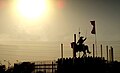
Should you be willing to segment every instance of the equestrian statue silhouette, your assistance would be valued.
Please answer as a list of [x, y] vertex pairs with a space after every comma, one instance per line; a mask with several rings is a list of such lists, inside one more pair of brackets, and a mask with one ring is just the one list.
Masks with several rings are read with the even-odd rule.
[[[76, 42], [72, 42], [71, 45], [72, 48], [74, 49], [75, 53], [79, 52], [83, 52], [83, 56], [81, 57], [86, 57], [88, 55], [85, 53], [90, 53], [89, 54], [91, 53], [88, 48], [88, 46], [84, 44], [84, 41], [88, 38], [84, 38], [82, 35], [77, 42], [76, 44]], [[87, 51], [88, 52], [86, 52], [86, 51]]]

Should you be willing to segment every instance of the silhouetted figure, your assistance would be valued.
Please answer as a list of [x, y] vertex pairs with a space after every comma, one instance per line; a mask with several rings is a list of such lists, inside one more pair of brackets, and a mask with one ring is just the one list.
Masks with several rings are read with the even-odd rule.
[[[77, 44], [82, 45], [87, 38], [85, 38], [82, 36], [81, 36], [77, 43]], [[83, 38], [84, 38], [84, 39], [83, 40]]]
[[89, 51], [88, 46], [84, 44], [84, 41], [88, 38], [84, 38], [83, 36], [81, 36], [78, 41], [77, 43], [81, 49], [82, 48], [84, 49], [82, 50], [87, 50], [87, 53], [91, 54], [90, 53], [92, 52]]
[[76, 54], [78, 52], [83, 52], [83, 56], [81, 57], [86, 57], [87, 56], [86, 52], [87, 50], [87, 53], [91, 54], [89, 53], [91, 53], [88, 48], [88, 46], [84, 44], [84, 41], [88, 38], [85, 38], [81, 36], [78, 41], [76, 44], [76, 42], [72, 42], [71, 44], [71, 48], [73, 48]]

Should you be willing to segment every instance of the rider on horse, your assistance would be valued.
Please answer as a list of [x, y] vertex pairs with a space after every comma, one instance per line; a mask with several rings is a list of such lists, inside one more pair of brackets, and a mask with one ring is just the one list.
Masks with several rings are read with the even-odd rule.
[[[85, 49], [85, 47], [86, 45], [84, 44], [84, 42], [87, 38], [85, 38], [82, 36], [79, 39], [77, 43], [80, 46], [80, 48], [82, 48]], [[86, 49], [88, 54], [89, 53], [90, 54], [91, 53], [88, 48]], [[83, 38], [84, 38], [84, 39]]]
[[77, 43], [77, 44], [82, 45], [83, 45], [83, 42], [88, 38], [82, 39], [85, 37], [81, 36]]

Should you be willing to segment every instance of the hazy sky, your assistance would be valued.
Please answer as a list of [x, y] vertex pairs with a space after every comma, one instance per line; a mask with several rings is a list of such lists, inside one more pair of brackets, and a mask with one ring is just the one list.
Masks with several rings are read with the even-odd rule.
[[[59, 44], [67, 42], [67, 48], [70, 48], [69, 45], [72, 40], [73, 42], [73, 34], [76, 33], [77, 35], [80, 27], [81, 35], [88, 37], [87, 41], [88, 41], [90, 45], [94, 44], [89, 42], [94, 42], [94, 35], [91, 34], [92, 26], [90, 23], [91, 20], [95, 20], [96, 22], [97, 37], [97, 41], [99, 41], [103, 43], [110, 43], [110, 47], [112, 45], [114, 45], [114, 47], [117, 51], [117, 58], [119, 61], [120, 57], [119, 55], [120, 49], [119, 51], [120, 45], [120, 28], [119, 30], [120, 24], [120, 0], [61, 0], [61, 2], [62, 3], [59, 3], [60, 0], [48, 0], [51, 4], [51, 6], [48, 13], [38, 19], [34, 20], [30, 20], [23, 17], [19, 17], [20, 14], [19, 13], [15, 13], [13, 8], [16, 7], [12, 5], [14, 1], [15, 0], [0, 0], [0, 43], [5, 45], [4, 46], [1, 46], [0, 50], [1, 48], [0, 52], [3, 52], [1, 56], [0, 57], [6, 57], [6, 54], [11, 56], [16, 55], [17, 57], [22, 55], [22, 56], [28, 56], [31, 54], [33, 54], [33, 56], [41, 57], [45, 58], [44, 57], [45, 54], [41, 56], [40, 54], [35, 54], [37, 50], [38, 53], [38, 44], [39, 43], [32, 43], [33, 46], [37, 44], [37, 49], [32, 49], [36, 47], [26, 47], [22, 46], [17, 43], [19, 50], [14, 48], [15, 49], [8, 47], [10, 46], [5, 47], [6, 43], [7, 45], [11, 44], [13, 45], [14, 44], [16, 45], [15, 41], [25, 41], [23, 43], [27, 42], [26, 44], [32, 44], [27, 41], [41, 42], [49, 42], [46, 48], [48, 48], [40, 52], [41, 53], [42, 53], [46, 50], [48, 51], [47, 53], [48, 55], [52, 55], [52, 58], [55, 58], [59, 56], [59, 52], [60, 52], [59, 48], [60, 48]], [[24, 49], [22, 48], [29, 48], [33, 50], [32, 53], [26, 49], [25, 50], [25, 55], [23, 55], [23, 51]], [[70, 55], [71, 53], [69, 55], [69, 51], [66, 50], [66, 56]], [[52, 43], [52, 48], [50, 42], [54, 43], [53, 45]], [[42, 50], [41, 48], [45, 48], [43, 47], [42, 46], [39, 51]], [[53, 49], [48, 49], [50, 47]], [[59, 4], [62, 4], [61, 7]], [[4, 47], [6, 50], [3, 50]], [[5, 51], [7, 50], [11, 50], [9, 51]], [[27, 59], [29, 59], [32, 57], [30, 56], [31, 57]], [[56, 47], [57, 49], [57, 50], [55, 49]], [[53, 50], [52, 51], [52, 52], [49, 51]], [[19, 42], [20, 43], [21, 45], [21, 42]], [[52, 53], [55, 52], [54, 54]], [[11, 42], [12, 40], [12, 44]]]
[[[3, 8], [1, 6], [0, 15], [0, 22], [1, 30], [0, 28], [1, 37], [0, 35], [1, 39], [0, 40], [25, 40], [41, 40], [59, 41], [63, 39], [68, 39], [68, 38], [72, 39], [70, 37], [73, 33], [77, 33], [79, 28], [80, 28], [81, 34], [82, 32], [84, 36], [85, 35], [84, 32], [87, 32], [87, 34], [90, 34], [92, 27], [90, 24], [90, 20], [95, 20], [96, 22], [97, 34], [98, 40], [111, 41], [120, 41], [119, 36], [120, 38], [119, 29], [120, 24], [119, 26], [120, 21], [119, 20], [120, 16], [119, 15], [120, 11], [119, 4], [119, 0], [79, 0], [63, 0], [63, 7], [61, 8], [58, 7], [56, 2], [60, 0], [51, 0], [51, 2], [52, 6], [54, 10], [50, 12], [49, 11], [49, 15], [42, 18], [36, 21], [32, 22], [28, 20], [23, 19], [15, 16], [17, 16], [17, 14], [12, 14], [11, 9], [12, 8], [10, 5], [13, 1], [12, 0], [8, 0], [9, 2], [7, 3], [7, 0], [0, 0], [0, 1], [4, 1], [4, 5], [5, 4]], [[91, 35], [87, 35], [89, 37], [91, 37]], [[6, 4], [10, 4], [8, 5]]]

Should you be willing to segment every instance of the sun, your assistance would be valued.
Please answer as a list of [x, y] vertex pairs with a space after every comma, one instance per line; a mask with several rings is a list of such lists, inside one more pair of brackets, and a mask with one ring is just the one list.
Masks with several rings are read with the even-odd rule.
[[17, 3], [17, 9], [21, 16], [26, 17], [24, 18], [35, 19], [41, 16], [41, 14], [42, 16], [45, 11], [47, 7], [46, 0], [19, 0]]

